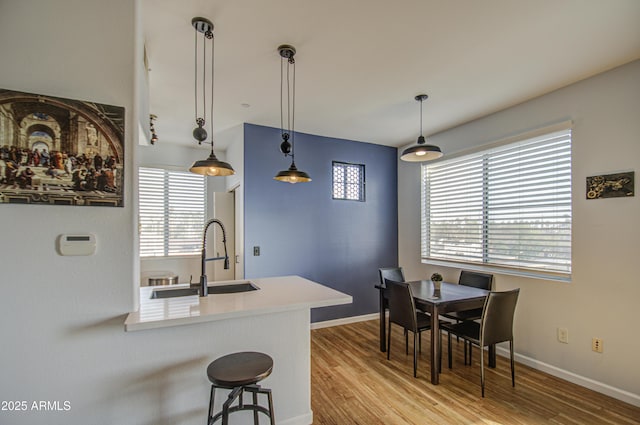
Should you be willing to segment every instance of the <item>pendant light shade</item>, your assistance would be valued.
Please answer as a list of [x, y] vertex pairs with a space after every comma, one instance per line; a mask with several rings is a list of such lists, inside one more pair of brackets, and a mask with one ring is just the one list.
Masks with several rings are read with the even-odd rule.
[[190, 169], [191, 172], [207, 176], [227, 176], [235, 174], [234, 170], [230, 164], [226, 162], [218, 160], [213, 151], [206, 160], [201, 160], [194, 162]]
[[[195, 121], [197, 126], [193, 131], [193, 137], [201, 144], [210, 136], [211, 138], [211, 151], [208, 159], [196, 161], [189, 170], [194, 173], [206, 176], [227, 176], [235, 174], [233, 167], [229, 163], [218, 160], [214, 152], [213, 129], [213, 104], [214, 82], [214, 46], [213, 25], [211, 21], [205, 18], [199, 17], [192, 18], [192, 25], [195, 30], [195, 76], [194, 80], [195, 88]], [[205, 129], [206, 120], [202, 117], [206, 116], [206, 102], [207, 74], [210, 75], [210, 103], [209, 107], [210, 121], [210, 135]], [[198, 40], [202, 34], [202, 48], [200, 60], [202, 64], [202, 69], [200, 77], [198, 74]], [[200, 99], [202, 103], [202, 116], [198, 116], [198, 107], [199, 101], [198, 84], [199, 76], [202, 80], [202, 91], [200, 95]], [[207, 63], [206, 41], [211, 41], [211, 57]], [[210, 72], [207, 73], [207, 66], [210, 66]]]
[[420, 101], [420, 135], [417, 141], [417, 145], [412, 146], [404, 150], [400, 158], [401, 160], [409, 162], [420, 162], [438, 159], [443, 156], [443, 154], [438, 146], [426, 144], [426, 141], [423, 135], [422, 122], [422, 102], [427, 99], [429, 95], [423, 94], [415, 96], [415, 100]]
[[310, 176], [306, 172], [298, 170], [293, 162], [288, 170], [281, 171], [273, 178], [276, 180], [293, 184], [298, 183], [311, 181]]
[[[276, 180], [293, 184], [312, 181], [310, 177], [306, 172], [298, 170], [295, 164], [295, 133], [294, 129], [295, 107], [295, 61], [294, 56], [296, 52], [295, 47], [288, 45], [280, 45], [278, 49], [281, 59], [280, 99], [281, 113], [281, 136], [283, 141], [280, 146], [280, 150], [286, 157], [291, 155], [292, 161], [290, 167], [286, 170], [281, 171], [273, 178]], [[286, 91], [286, 103], [287, 125], [286, 130], [284, 124], [284, 95]], [[286, 76], [286, 89], [284, 86]], [[291, 142], [288, 141], [291, 137]]]

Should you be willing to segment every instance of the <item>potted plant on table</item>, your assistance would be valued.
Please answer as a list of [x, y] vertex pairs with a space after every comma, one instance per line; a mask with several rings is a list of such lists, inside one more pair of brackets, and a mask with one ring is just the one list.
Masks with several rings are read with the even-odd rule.
[[440, 291], [441, 287], [441, 283], [443, 279], [442, 275], [438, 273], [433, 273], [430, 278], [433, 283], [434, 287], [434, 291]]

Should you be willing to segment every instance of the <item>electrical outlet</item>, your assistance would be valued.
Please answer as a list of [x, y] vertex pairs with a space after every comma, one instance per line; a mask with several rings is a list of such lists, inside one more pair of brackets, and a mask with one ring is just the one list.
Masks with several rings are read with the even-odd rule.
[[602, 353], [603, 351], [603, 343], [602, 339], [593, 337], [595, 338], [592, 338], [592, 350], [595, 352]]
[[557, 338], [559, 342], [567, 344], [569, 343], [568, 338], [568, 329], [566, 328], [558, 328], [557, 331]]
[[253, 255], [256, 256], [260, 256], [260, 246], [254, 246], [253, 249]]

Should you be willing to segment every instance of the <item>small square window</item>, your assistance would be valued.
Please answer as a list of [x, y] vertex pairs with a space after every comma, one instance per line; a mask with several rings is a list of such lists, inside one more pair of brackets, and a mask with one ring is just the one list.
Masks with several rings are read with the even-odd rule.
[[352, 164], [333, 161], [333, 199], [340, 200], [351, 200], [365, 202], [365, 193], [364, 186], [365, 182], [364, 171], [365, 166], [362, 164]]

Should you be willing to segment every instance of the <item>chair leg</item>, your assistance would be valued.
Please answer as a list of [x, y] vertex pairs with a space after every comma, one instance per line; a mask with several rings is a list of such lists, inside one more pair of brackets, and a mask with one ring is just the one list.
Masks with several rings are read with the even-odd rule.
[[439, 343], [438, 363], [438, 373], [442, 373], [442, 329], [439, 329], [439, 335], [438, 333]]
[[[480, 347], [480, 362], [481, 382], [481, 390], [482, 396], [484, 399], [485, 389], [485, 380], [484, 365], [484, 361], [483, 359], [484, 355], [484, 351], [483, 347]], [[471, 342], [470, 345], [472, 345]]]
[[[452, 352], [451, 339], [451, 335], [448, 331], [448, 366], [450, 370], [452, 367]], [[466, 361], [466, 350], [465, 352], [465, 363]]]
[[390, 320], [388, 324], [387, 339], [387, 360], [391, 359], [390, 358], [390, 353], [391, 335], [391, 322]]
[[417, 377], [417, 368], [418, 348], [418, 338], [419, 332], [414, 332], [414, 344], [413, 346], [414, 350], [413, 357], [413, 361], [414, 377]]
[[271, 390], [269, 390], [267, 394], [268, 398], [269, 411], [270, 425], [275, 425], [275, 416], [273, 404], [272, 395]]
[[214, 414], [215, 394], [215, 388], [212, 384], [211, 388], [210, 397], [209, 409], [209, 413], [207, 421], [207, 425], [209, 425]]
[[405, 347], [406, 355], [408, 355], [408, 333], [407, 329], [404, 330], [405, 340]]
[[472, 363], [472, 350], [473, 344], [469, 341], [467, 341], [469, 352], [469, 364], [471, 367]]
[[515, 378], [514, 359], [513, 340], [509, 340], [510, 350], [510, 356], [511, 370], [512, 382], [512, 386], [515, 387]]
[[[254, 421], [254, 425], [259, 425], [258, 412], [257, 410], [253, 410]], [[253, 402], [254, 406], [257, 406], [258, 405], [258, 401], [257, 392], [254, 392], [252, 393], [253, 397]]]

